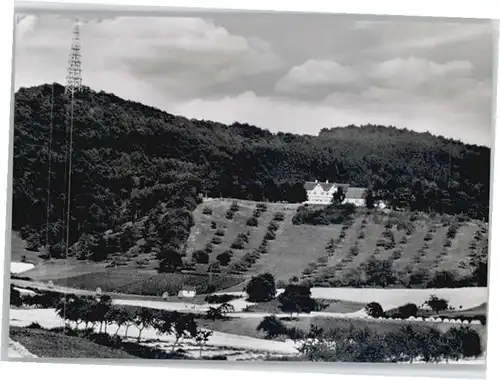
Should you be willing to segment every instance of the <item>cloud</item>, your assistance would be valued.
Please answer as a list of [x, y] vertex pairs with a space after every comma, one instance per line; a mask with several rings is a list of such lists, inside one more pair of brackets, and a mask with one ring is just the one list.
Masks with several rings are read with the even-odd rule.
[[[248, 38], [232, 34], [222, 27], [206, 20], [194, 18], [175, 18], [121, 17], [112, 19], [88, 20], [81, 26], [81, 40], [85, 81], [89, 85], [117, 92], [123, 89], [108, 81], [102, 72], [110, 72], [114, 78], [119, 71], [125, 78], [133, 77], [152, 84], [166, 93], [174, 93], [178, 96], [188, 96], [197, 95], [218, 85], [233, 81], [241, 77], [257, 75], [280, 67], [282, 63], [269, 44], [257, 38]], [[21, 69], [35, 70], [29, 62], [35, 54], [39, 57], [43, 51], [48, 52], [57, 50], [57, 56], [45, 54], [46, 66], [56, 67], [62, 73], [67, 61], [66, 55], [69, 48], [72, 24], [72, 19], [52, 18], [52, 26], [47, 25], [50, 21], [46, 18], [42, 27], [37, 30], [37, 34], [21, 42], [19, 52]], [[95, 75], [86, 73], [99, 71], [100, 82], [88, 81]], [[40, 78], [48, 77], [40, 71]]]
[[33, 15], [29, 15], [18, 14], [16, 17], [15, 29], [16, 33], [16, 42], [18, 43], [23, 40], [26, 35], [34, 30], [37, 21], [37, 17]]
[[276, 91], [289, 93], [300, 92], [305, 89], [314, 91], [314, 87], [323, 87], [328, 86], [333, 89], [338, 89], [340, 85], [350, 85], [354, 87], [375, 85], [381, 87], [415, 89], [423, 85], [432, 84], [436, 86], [440, 85], [439, 81], [452, 77], [461, 77], [471, 75], [473, 68], [472, 62], [466, 61], [451, 61], [444, 63], [438, 63], [419, 58], [411, 57], [407, 58], [399, 58], [378, 62], [362, 63], [352, 66], [343, 66], [333, 61], [321, 61], [309, 60], [298, 66], [293, 67], [284, 77], [277, 82]]
[[445, 80], [448, 78], [459, 77], [471, 74], [473, 69], [471, 62], [465, 61], [450, 61], [443, 64], [413, 57], [408, 58], [398, 58], [370, 65], [366, 71], [368, 80], [376, 82], [380, 85], [398, 88], [417, 89], [419, 86], [431, 84], [435, 86], [439, 86], [441, 80]]
[[[83, 81], [85, 85], [189, 117], [212, 119], [230, 123], [237, 120], [273, 130], [300, 133], [316, 133], [323, 127], [368, 123], [389, 124], [487, 144], [491, 141], [493, 29], [487, 24], [467, 22], [446, 23], [409, 20], [361, 21], [326, 15], [266, 15], [259, 16], [209, 13], [199, 17], [191, 13], [189, 17], [85, 17], [81, 26]], [[39, 15], [19, 18], [16, 30], [15, 83], [17, 88], [56, 81], [64, 84], [74, 19], [68, 16]]]
[[276, 89], [279, 92], [300, 92], [302, 88], [316, 87], [333, 86], [354, 83], [359, 79], [359, 75], [356, 71], [349, 67], [345, 66], [333, 61], [319, 60], [309, 60], [301, 65], [293, 67], [282, 79], [277, 82]]

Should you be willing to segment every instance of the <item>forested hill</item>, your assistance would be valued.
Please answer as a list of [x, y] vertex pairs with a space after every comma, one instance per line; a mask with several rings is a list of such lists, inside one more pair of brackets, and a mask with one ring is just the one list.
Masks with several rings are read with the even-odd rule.
[[[181, 225], [161, 227], [180, 250], [186, 238], [184, 230], [192, 223], [190, 212], [196, 205], [200, 193], [208, 195], [259, 200], [299, 202], [304, 198], [303, 181], [314, 179], [346, 182], [356, 186], [372, 187], [377, 195], [400, 207], [450, 213], [465, 213], [477, 218], [488, 218], [490, 148], [469, 145], [435, 136], [379, 126], [371, 126], [325, 129], [318, 136], [298, 135], [283, 133], [273, 134], [266, 130], [244, 124], [225, 125], [209, 121], [191, 120], [109, 94], [85, 89], [77, 95], [74, 118], [71, 206], [71, 244], [82, 236], [99, 234], [127, 223], [142, 220], [149, 215], [149, 230], [159, 229], [152, 220], [181, 220]], [[65, 187], [65, 157], [70, 108], [62, 86], [54, 85], [54, 101], [52, 105], [52, 84], [21, 89], [15, 95], [14, 184], [13, 228], [31, 236], [31, 240], [44, 239], [47, 213], [46, 207], [48, 171], [49, 134], [52, 114], [53, 133], [51, 147], [52, 158], [50, 236], [56, 244], [62, 231]]]

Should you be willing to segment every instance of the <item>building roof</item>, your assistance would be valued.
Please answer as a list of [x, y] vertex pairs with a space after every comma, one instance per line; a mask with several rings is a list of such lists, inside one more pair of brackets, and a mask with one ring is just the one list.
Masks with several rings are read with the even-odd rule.
[[347, 189], [346, 198], [349, 199], [361, 199], [365, 198], [366, 193], [367, 189], [365, 188], [354, 187], [350, 187]]
[[304, 186], [307, 191], [313, 190], [317, 185], [319, 183], [309, 181], [307, 183], [306, 181]]
[[313, 190], [318, 184], [321, 186], [324, 191], [329, 191], [334, 185], [337, 187], [342, 187], [345, 191], [349, 186], [349, 184], [341, 184], [328, 182], [322, 182], [308, 181], [307, 183], [306, 181], [304, 186], [307, 191]]

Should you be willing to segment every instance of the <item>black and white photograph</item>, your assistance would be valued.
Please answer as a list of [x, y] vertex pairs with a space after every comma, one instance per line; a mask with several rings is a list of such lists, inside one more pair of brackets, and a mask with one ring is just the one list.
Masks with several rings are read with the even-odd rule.
[[201, 11], [150, 16], [34, 12], [16, 15], [13, 57], [13, 151], [10, 253], [9, 359], [141, 359], [211, 361], [486, 364], [490, 195], [493, 126], [495, 30], [491, 21], [275, 12]]

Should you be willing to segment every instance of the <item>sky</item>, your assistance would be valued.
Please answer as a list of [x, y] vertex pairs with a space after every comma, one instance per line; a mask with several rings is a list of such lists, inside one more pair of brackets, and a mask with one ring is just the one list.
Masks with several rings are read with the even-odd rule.
[[[83, 84], [97, 91], [101, 90], [190, 118], [213, 120], [229, 124], [236, 121], [255, 125], [269, 130], [314, 135], [324, 128], [372, 123], [410, 129], [458, 139], [467, 143], [490, 146], [492, 141], [494, 29], [488, 21], [373, 18], [332, 15], [221, 13], [175, 17], [103, 17], [88, 15], [80, 19]], [[18, 15], [16, 24], [14, 65], [16, 89], [54, 82], [65, 83], [69, 51], [75, 19], [73, 15]]]

